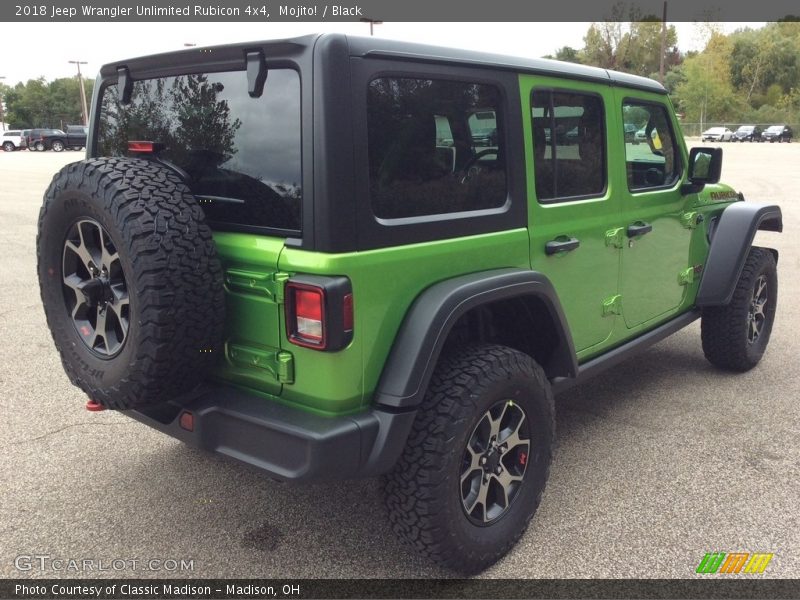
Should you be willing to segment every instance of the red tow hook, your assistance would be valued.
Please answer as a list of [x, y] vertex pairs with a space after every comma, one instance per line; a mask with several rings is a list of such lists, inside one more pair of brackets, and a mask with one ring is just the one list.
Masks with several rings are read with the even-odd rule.
[[91, 399], [89, 399], [85, 406], [86, 410], [93, 412], [97, 412], [101, 411], [106, 410], [106, 407], [98, 403]]

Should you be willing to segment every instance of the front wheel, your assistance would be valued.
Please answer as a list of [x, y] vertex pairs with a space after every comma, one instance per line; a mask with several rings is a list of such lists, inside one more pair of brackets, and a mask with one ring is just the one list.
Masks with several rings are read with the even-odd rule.
[[725, 306], [705, 308], [703, 312], [701, 324], [701, 335], [704, 354], [711, 363], [720, 368], [742, 372], [750, 370], [757, 365], [764, 353], [768, 344], [775, 315], [778, 289], [776, 263], [773, 254], [767, 249], [755, 247], [750, 250], [730, 303]]
[[464, 574], [478, 573], [504, 556], [523, 534], [540, 501], [549, 472], [555, 433], [553, 398], [550, 386], [541, 367], [527, 355], [500, 345], [475, 345], [453, 352], [441, 360], [434, 374], [404, 451], [395, 468], [384, 478], [386, 502], [393, 530], [402, 540], [441, 565]]
[[54, 140], [56, 141], [53, 141], [51, 146], [52, 150], [56, 152], [60, 152], [64, 150], [65, 147], [63, 143], [59, 140]]
[[13, 143], [11, 142], [5, 142], [3, 145], [3, 150], [7, 152], [11, 152], [14, 151], [15, 147]]

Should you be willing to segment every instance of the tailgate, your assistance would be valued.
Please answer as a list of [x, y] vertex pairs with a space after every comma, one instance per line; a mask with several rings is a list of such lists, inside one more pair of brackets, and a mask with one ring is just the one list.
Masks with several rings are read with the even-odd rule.
[[226, 326], [225, 356], [213, 377], [275, 395], [280, 395], [284, 383], [291, 383], [293, 379], [292, 355], [281, 349], [283, 325], [283, 288], [287, 274], [279, 272], [277, 266], [284, 244], [284, 239], [243, 233], [215, 232], [214, 237], [225, 272]]

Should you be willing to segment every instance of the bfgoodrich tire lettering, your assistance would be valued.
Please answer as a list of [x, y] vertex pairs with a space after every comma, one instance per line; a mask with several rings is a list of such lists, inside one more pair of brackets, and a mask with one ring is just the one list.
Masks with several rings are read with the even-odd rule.
[[[523, 534], [540, 501], [549, 472], [555, 428], [552, 391], [542, 369], [528, 356], [509, 348], [495, 345], [475, 345], [452, 353], [442, 359], [434, 374], [404, 451], [393, 471], [384, 477], [385, 496], [392, 528], [399, 537], [420, 552], [446, 567], [465, 574], [480, 572], [503, 556]], [[510, 443], [506, 458], [520, 463], [512, 474], [522, 478], [505, 510], [502, 503], [491, 502], [491, 511], [484, 513], [463, 485], [473, 479], [472, 472], [482, 467], [497, 468], [498, 462], [489, 457], [488, 464], [480, 459], [470, 468], [464, 459], [474, 454], [467, 450], [487, 416], [499, 419], [504, 405], [512, 406], [510, 424], [496, 440], [500, 444], [519, 430], [520, 415], [524, 415], [525, 430], [521, 437], [527, 439], [527, 453], [518, 442]]]
[[701, 324], [701, 336], [704, 353], [709, 362], [723, 369], [744, 372], [757, 365], [764, 353], [768, 344], [776, 310], [778, 289], [776, 264], [773, 254], [768, 250], [754, 246], [750, 251], [738, 281], [731, 301], [727, 306], [704, 308]]
[[[140, 159], [102, 158], [68, 164], [52, 180], [40, 212], [37, 245], [39, 283], [47, 321], [69, 380], [88, 394], [90, 398], [112, 409], [130, 409], [160, 403], [193, 389], [220, 353], [224, 322], [224, 295], [221, 264], [201, 209], [187, 187], [174, 173], [155, 163]], [[111, 238], [98, 246], [118, 253], [117, 280], [124, 280], [128, 303], [126, 314], [129, 325], [120, 348], [105, 352], [101, 346], [93, 350], [81, 336], [69, 309], [77, 304], [70, 295], [79, 293], [65, 282], [65, 264], [69, 277], [76, 269], [75, 253], [64, 250], [79, 223], [85, 223], [88, 231]], [[81, 270], [82, 279], [91, 281], [91, 274], [101, 270], [99, 263], [96, 268]], [[72, 247], [81, 245], [76, 237]]]

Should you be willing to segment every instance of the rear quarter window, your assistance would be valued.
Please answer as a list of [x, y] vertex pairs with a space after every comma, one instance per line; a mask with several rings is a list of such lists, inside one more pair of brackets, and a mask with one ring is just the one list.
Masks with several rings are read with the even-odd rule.
[[500, 89], [492, 85], [440, 79], [382, 77], [371, 80], [367, 92], [367, 113], [370, 195], [373, 214], [380, 219], [399, 219], [468, 212], [503, 207], [507, 199], [507, 187]]

